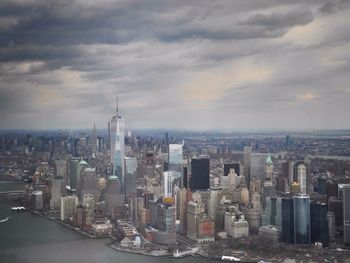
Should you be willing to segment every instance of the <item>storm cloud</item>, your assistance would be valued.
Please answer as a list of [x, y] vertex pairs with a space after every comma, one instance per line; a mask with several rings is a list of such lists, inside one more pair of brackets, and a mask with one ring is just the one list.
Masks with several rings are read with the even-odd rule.
[[119, 96], [120, 110], [126, 119], [127, 128], [223, 129], [271, 128], [286, 129], [304, 128], [329, 129], [350, 128], [350, 120], [343, 115], [350, 111], [350, 30], [350, 3], [344, 0], [313, 1], [277, 0], [212, 1], [208, 0], [167, 1], [157, 0], [98, 0], [55, 1], [33, 0], [4, 1], [0, 2], [0, 128], [92, 128], [94, 121], [98, 128], [106, 128], [108, 119], [114, 114], [115, 98]]

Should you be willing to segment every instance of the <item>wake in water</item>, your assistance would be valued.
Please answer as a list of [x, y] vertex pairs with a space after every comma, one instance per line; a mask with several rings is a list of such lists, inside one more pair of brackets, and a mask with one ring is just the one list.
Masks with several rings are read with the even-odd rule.
[[0, 223], [6, 222], [7, 221], [11, 218], [9, 217], [6, 218], [2, 220], [0, 220]]

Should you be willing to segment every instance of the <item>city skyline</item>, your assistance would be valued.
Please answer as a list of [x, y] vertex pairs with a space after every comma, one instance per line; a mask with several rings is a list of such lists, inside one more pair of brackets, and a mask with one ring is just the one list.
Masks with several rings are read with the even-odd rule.
[[350, 121], [342, 116], [350, 110], [349, 64], [350, 46], [350, 34], [347, 28], [350, 21], [350, 1], [282, 1], [270, 0], [261, 2], [251, 1], [199, 1], [172, 1], [166, 3], [158, 0], [146, 1], [57, 1], [53, 3], [37, 0], [27, 1], [1, 1], [0, 6], [1, 19], [0, 42], [0, 129], [54, 129], [91, 128], [94, 121], [97, 128], [106, 128], [108, 120], [114, 112], [115, 96], [119, 96], [120, 112], [126, 118], [126, 128], [156, 129], [219, 130], [269, 129], [350, 129]]

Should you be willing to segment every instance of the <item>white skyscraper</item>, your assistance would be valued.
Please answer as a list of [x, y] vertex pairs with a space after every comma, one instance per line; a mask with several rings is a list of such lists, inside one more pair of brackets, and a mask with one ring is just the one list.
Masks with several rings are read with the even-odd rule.
[[167, 171], [163, 173], [163, 177], [164, 195], [164, 201], [168, 203], [172, 203], [173, 201], [173, 172], [171, 171]]
[[113, 174], [118, 177], [122, 184], [126, 183], [125, 182], [124, 177], [125, 172], [124, 163], [125, 148], [124, 143], [124, 134], [125, 130], [124, 119], [120, 114], [119, 116], [118, 107], [118, 102], [117, 100], [116, 111], [116, 115], [112, 118], [110, 123], [111, 145], [111, 162], [113, 165]]

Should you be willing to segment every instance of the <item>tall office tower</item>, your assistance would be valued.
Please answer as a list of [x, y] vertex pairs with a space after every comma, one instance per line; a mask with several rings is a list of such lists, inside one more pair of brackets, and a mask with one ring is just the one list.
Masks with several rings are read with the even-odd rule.
[[64, 221], [70, 218], [72, 218], [76, 210], [76, 206], [78, 205], [78, 198], [75, 196], [67, 196], [65, 197], [61, 197], [60, 202], [61, 200], [60, 211], [60, 217], [61, 221]]
[[136, 188], [137, 166], [137, 158], [133, 157], [125, 157], [125, 185], [126, 200], [128, 200], [129, 195], [136, 192]]
[[80, 178], [79, 186], [78, 191], [78, 195], [80, 199], [86, 194], [90, 194], [94, 196], [95, 200], [98, 200], [98, 194], [97, 183], [96, 168], [85, 168], [82, 172]]
[[111, 138], [111, 162], [113, 165], [113, 175], [117, 176], [119, 179], [122, 185], [124, 185], [125, 181], [124, 180], [125, 170], [124, 165], [125, 147], [124, 143], [125, 139], [124, 130], [125, 129], [124, 118], [119, 114], [118, 107], [118, 100], [117, 102], [116, 110], [116, 114], [111, 120], [110, 128]]
[[294, 201], [294, 239], [296, 244], [310, 244], [311, 233], [310, 224], [310, 198], [308, 195], [300, 194], [302, 195], [295, 196], [293, 197]]
[[335, 217], [333, 212], [328, 212], [327, 214], [327, 218], [329, 234], [329, 240], [330, 242], [334, 242], [335, 240]]
[[304, 163], [299, 163], [297, 167], [297, 170], [298, 182], [300, 186], [300, 190], [301, 194], [306, 194], [307, 188], [306, 171], [306, 167]]
[[168, 172], [163, 172], [163, 178], [164, 196], [163, 194], [164, 199], [164, 203], [168, 203], [170, 204], [174, 203], [174, 186], [173, 181], [174, 183], [174, 178], [173, 171], [166, 171]]
[[186, 165], [184, 168], [183, 166], [183, 187], [187, 189], [188, 187], [189, 189], [189, 181], [188, 177], [189, 179], [188, 168]]
[[95, 123], [94, 122], [94, 126], [92, 130], [91, 137], [91, 148], [93, 153], [96, 153], [98, 149], [97, 133], [97, 131]]
[[125, 195], [121, 193], [121, 185], [120, 181], [118, 177], [113, 175], [113, 176], [108, 177], [106, 186], [105, 191], [105, 198], [107, 213], [109, 215], [113, 217], [111, 218], [116, 218], [121, 213], [125, 203]]
[[240, 170], [240, 163], [226, 163], [228, 164], [224, 164], [224, 172], [223, 176], [228, 176], [228, 175], [230, 171], [230, 169], [234, 169], [236, 174], [239, 176], [241, 175]]
[[67, 164], [66, 160], [60, 159], [62, 160], [55, 160], [55, 177], [57, 177], [66, 178], [67, 172]]
[[343, 212], [344, 218], [344, 244], [346, 245], [350, 245], [350, 184], [347, 184], [343, 185], [343, 208], [344, 214]]
[[263, 153], [252, 153], [251, 156], [250, 178], [251, 181], [254, 178], [259, 180], [263, 183], [265, 180], [265, 170], [266, 162], [268, 155], [269, 154]]
[[235, 189], [239, 187], [240, 185], [241, 178], [236, 174], [234, 169], [230, 169], [228, 176], [227, 176], [229, 180], [228, 181], [228, 188], [230, 189], [231, 193], [233, 193]]
[[344, 209], [343, 200], [342, 198], [331, 196], [328, 200], [328, 211], [333, 212], [335, 217], [335, 227], [338, 228], [342, 228], [344, 223]]
[[281, 240], [286, 243], [290, 243], [294, 244], [294, 203], [293, 198], [289, 197], [286, 197], [282, 198], [282, 231]]
[[212, 216], [214, 219], [216, 214], [216, 209], [219, 203], [219, 194], [221, 193], [222, 189], [221, 187], [211, 187], [209, 191], [209, 195], [208, 210], [208, 216]]
[[81, 174], [81, 171], [88, 167], [88, 163], [86, 161], [82, 160], [79, 159], [81, 158], [72, 158], [70, 161], [69, 171], [70, 175], [70, 186], [71, 190], [76, 189], [74, 190], [78, 189], [79, 185], [80, 178]]
[[209, 170], [210, 172], [209, 163], [209, 159], [203, 158], [201, 159], [192, 159], [191, 162], [191, 189], [194, 190], [206, 190], [210, 188], [210, 183]]
[[321, 242], [323, 246], [328, 246], [329, 240], [329, 231], [327, 217], [327, 205], [326, 203], [316, 202], [312, 202], [310, 205], [310, 214], [311, 236], [311, 242], [315, 243], [316, 242]]
[[246, 181], [248, 189], [249, 191], [250, 187], [250, 181], [251, 181], [250, 177], [251, 157], [252, 147], [250, 146], [245, 146], [244, 149], [244, 174]]
[[289, 186], [291, 186], [291, 185], [294, 181], [294, 162], [291, 160], [289, 160], [288, 163], [288, 176]]
[[200, 215], [205, 213], [205, 208], [203, 203], [195, 202], [194, 201], [190, 201], [187, 205], [187, 237], [193, 240], [196, 240], [197, 238], [197, 222]]
[[169, 144], [168, 165], [168, 170], [173, 172], [173, 176], [174, 184], [181, 188], [183, 187], [183, 145], [181, 144]]
[[186, 234], [187, 228], [187, 189], [179, 189], [177, 193], [177, 198], [176, 205], [178, 218], [180, 221], [180, 225], [179, 232], [184, 235]]
[[262, 195], [263, 207], [265, 207], [266, 199], [266, 197], [270, 196], [270, 197], [274, 195], [276, 191], [275, 184], [274, 186], [272, 178], [273, 174], [273, 165], [270, 154], [267, 158], [266, 160], [265, 171], [265, 180], [263, 183], [263, 193]]

